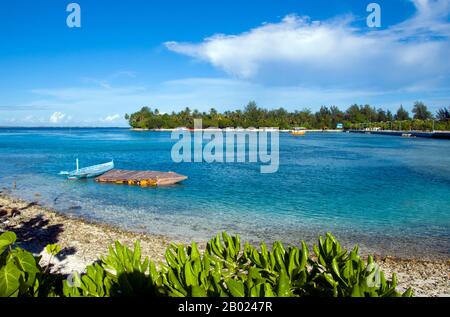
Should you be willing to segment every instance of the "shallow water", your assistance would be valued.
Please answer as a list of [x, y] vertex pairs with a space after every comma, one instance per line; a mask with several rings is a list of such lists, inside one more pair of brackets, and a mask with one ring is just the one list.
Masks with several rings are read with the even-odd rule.
[[[304, 137], [293, 137], [287, 134], [280, 134], [280, 169], [275, 174], [259, 174], [260, 164], [251, 163], [172, 163], [170, 152], [173, 143], [168, 132], [134, 132], [124, 129], [10, 129], [2, 128], [0, 132], [0, 186], [11, 190], [13, 195], [30, 200], [37, 200], [44, 205], [65, 213], [111, 224], [135, 231], [163, 234], [182, 241], [191, 239], [204, 240], [223, 229], [254, 241], [271, 241], [280, 239], [289, 243], [298, 243], [302, 238], [311, 241], [326, 231], [332, 231], [346, 244], [359, 243], [364, 251], [408, 257], [433, 257], [448, 258], [450, 241], [450, 141], [441, 140], [341, 133], [311, 133]], [[126, 169], [170, 170], [189, 176], [188, 180], [179, 185], [163, 188], [146, 188], [96, 183], [92, 181], [69, 181], [57, 175], [60, 170], [73, 169], [76, 157], [85, 166], [105, 162], [113, 158], [117, 168]], [[15, 181], [17, 189], [11, 189]]]

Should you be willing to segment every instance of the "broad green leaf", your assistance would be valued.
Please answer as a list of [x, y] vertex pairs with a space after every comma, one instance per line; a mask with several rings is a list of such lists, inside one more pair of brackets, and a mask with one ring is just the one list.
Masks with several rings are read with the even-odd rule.
[[288, 273], [291, 278], [293, 277], [293, 272], [295, 268], [296, 264], [296, 259], [297, 253], [296, 255], [297, 250], [293, 248], [290, 251], [289, 255], [288, 268]]
[[302, 243], [302, 248], [301, 253], [300, 262], [299, 266], [301, 270], [305, 269], [308, 258], [308, 248], [305, 242], [303, 240]]
[[141, 254], [140, 241], [138, 240], [136, 240], [134, 246], [133, 259], [132, 259], [134, 263], [139, 263], [141, 259]]
[[178, 269], [179, 267], [179, 265], [177, 261], [176, 257], [173, 253], [171, 249], [168, 248], [165, 253], [165, 258], [167, 262], [168, 265], [174, 269]]
[[233, 235], [232, 239], [234, 243], [234, 248], [237, 254], [239, 254], [239, 253], [241, 249], [241, 243], [240, 236], [238, 235], [234, 236]]
[[154, 282], [156, 281], [159, 275], [156, 269], [156, 265], [151, 261], [149, 263], [149, 272], [151, 280]]
[[282, 250], [278, 245], [278, 243], [276, 243], [273, 248], [272, 252], [274, 255], [279, 268], [280, 268], [280, 272], [282, 270], [286, 270], [286, 268], [284, 262], [284, 252], [282, 252]]
[[30, 274], [34, 274], [40, 272], [40, 271], [37, 265], [36, 260], [32, 254], [24, 250], [20, 249], [18, 250], [14, 250], [17, 251], [13, 253], [13, 257], [16, 264], [19, 269]]
[[7, 231], [0, 235], [0, 254], [2, 254], [10, 245], [14, 244], [16, 240], [16, 236], [14, 232]]
[[351, 297], [363, 297], [363, 295], [360, 290], [360, 288], [358, 284], [355, 284], [353, 288], [351, 293]]
[[265, 243], [262, 243], [260, 247], [261, 249], [261, 261], [260, 259], [263, 268], [268, 268], [268, 267], [270, 263], [269, 254]]
[[290, 283], [289, 279], [285, 270], [281, 270], [277, 286], [277, 293], [279, 297], [289, 297], [291, 294], [290, 287]]
[[173, 270], [174, 269], [169, 268], [168, 273], [168, 280], [170, 284], [170, 286], [182, 293], [185, 296], [187, 296], [187, 292], [182, 285], [176, 276]]
[[191, 289], [191, 296], [194, 297], [207, 297], [207, 293], [205, 289], [197, 285], [193, 285]]
[[180, 263], [180, 264], [184, 264], [186, 261], [187, 260], [185, 251], [184, 246], [180, 245], [179, 245], [177, 249], [177, 253], [178, 259]]
[[317, 245], [313, 245], [313, 250], [316, 256], [319, 257], [320, 255], [320, 250]]
[[233, 297], [244, 297], [245, 295], [245, 287], [243, 282], [231, 279], [227, 281], [226, 280], [226, 284], [230, 293]]
[[0, 269], [0, 297], [4, 297], [17, 296], [18, 290], [20, 286], [19, 280], [22, 274], [20, 271], [12, 261], [10, 261]]
[[45, 248], [46, 253], [47, 253], [53, 256], [57, 255], [61, 250], [61, 247], [57, 244], [48, 244]]
[[192, 267], [189, 261], [188, 260], [185, 264], [184, 269], [185, 280], [186, 286], [193, 286], [198, 284], [196, 278], [193, 273]]
[[260, 297], [260, 292], [259, 294], [260, 289], [260, 285], [255, 285], [250, 287], [250, 297]]
[[199, 253], [198, 248], [195, 242], [192, 242], [191, 246], [191, 250], [190, 255], [191, 260], [194, 260], [200, 257], [200, 251]]
[[262, 262], [261, 264], [260, 256], [257, 250], [253, 248], [252, 251], [252, 255], [251, 253], [252, 258], [252, 262], [258, 266], [261, 267], [263, 267]]
[[339, 267], [337, 263], [336, 257], [335, 256], [332, 260], [331, 264], [333, 272], [339, 277], [341, 276], [339, 271]]
[[339, 283], [333, 279], [332, 275], [329, 273], [323, 273], [323, 276], [327, 282], [332, 286], [330, 287], [336, 287]]
[[0, 240], [4, 240], [9, 242], [11, 244], [15, 243], [17, 238], [15, 233], [10, 231], [6, 231], [0, 235]]
[[274, 293], [270, 284], [266, 283], [264, 285], [264, 297], [276, 297], [275, 293]]

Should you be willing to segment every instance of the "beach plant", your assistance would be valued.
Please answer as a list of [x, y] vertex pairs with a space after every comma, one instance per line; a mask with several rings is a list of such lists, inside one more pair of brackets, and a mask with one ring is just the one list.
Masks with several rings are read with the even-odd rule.
[[136, 240], [133, 251], [116, 240], [114, 247], [110, 246], [108, 254], [100, 259], [99, 263], [95, 263], [87, 267], [86, 272], [80, 276], [77, 272], [64, 282], [63, 287], [63, 295], [71, 297], [81, 297], [132, 296], [155, 295], [153, 291], [158, 282], [151, 279], [156, 270], [153, 263], [150, 263], [147, 257], [142, 261], [140, 242]]
[[412, 292], [411, 288], [402, 294], [396, 291], [397, 281], [395, 273], [390, 281], [385, 278], [384, 274], [379, 267], [374, 261], [372, 256], [368, 256], [367, 263], [362, 260], [358, 254], [358, 246], [355, 246], [353, 250], [349, 252], [342, 247], [332, 234], [327, 233], [325, 239], [321, 236], [319, 239], [318, 244], [313, 247], [317, 260], [310, 261], [312, 268], [310, 272], [311, 280], [309, 284], [309, 291], [311, 295], [323, 295], [339, 297], [375, 297], [410, 296]]
[[63, 281], [62, 290], [63, 295], [67, 297], [109, 297], [114, 295], [111, 292], [112, 281], [111, 281], [103, 267], [97, 263], [88, 266], [85, 273], [81, 275], [76, 272]]
[[50, 255], [47, 266], [45, 270], [46, 273], [49, 270], [51, 263], [52, 258], [57, 255], [61, 251], [61, 247], [57, 244], [48, 244], [45, 248], [46, 253]]
[[60, 275], [56, 274], [50, 275], [43, 271], [39, 264], [40, 258], [35, 256], [31, 253], [21, 248], [14, 246], [17, 238], [13, 232], [5, 232], [0, 235], [0, 297], [35, 297], [40, 296], [45, 297], [58, 295], [61, 283], [63, 279]]
[[89, 266], [86, 273], [77, 277], [75, 283], [64, 282], [64, 296], [135, 296], [140, 295], [182, 297], [291, 297], [314, 296], [356, 297], [412, 296], [412, 289], [408, 290], [402, 294], [396, 291], [397, 283], [395, 273], [389, 281], [370, 256], [365, 263], [358, 254], [358, 246], [349, 252], [341, 246], [332, 234], [327, 233], [325, 237], [319, 237], [318, 244], [313, 246], [314, 254], [310, 255], [306, 243], [302, 242], [300, 247], [292, 246], [285, 248], [281, 242], [275, 242], [270, 250], [264, 243], [258, 248], [248, 243], [242, 248], [239, 236], [229, 236], [226, 232], [211, 239], [207, 244], [204, 252], [200, 252], [197, 245], [170, 244], [165, 253], [166, 263], [155, 264], [147, 258], [141, 259], [140, 244], [136, 242], [133, 250], [117, 242], [109, 250], [109, 254], [98, 263]]
[[[108, 253], [86, 268], [85, 272], [72, 274], [64, 278], [60, 275], [43, 270], [39, 264], [40, 258], [14, 245], [16, 241], [16, 235], [10, 231], [0, 235], [0, 296], [52, 296], [85, 297], [150, 296], [177, 297], [303, 297], [307, 296], [338, 297], [411, 297], [413, 293], [410, 288], [402, 294], [396, 290], [397, 282], [395, 273], [389, 281], [370, 255], [365, 262], [359, 255], [357, 245], [349, 253], [329, 232], [324, 237], [320, 236], [312, 254], [304, 241], [300, 247], [294, 246], [285, 247], [281, 242], [275, 242], [270, 249], [263, 242], [258, 248], [248, 243], [242, 246], [239, 236], [230, 236], [225, 232], [212, 238], [206, 245], [204, 251], [200, 251], [196, 243], [188, 245], [180, 244], [170, 244], [165, 253], [165, 262], [156, 263], [142, 256], [139, 240], [135, 242], [132, 249], [116, 241], [114, 245], [109, 247]], [[60, 247], [56, 245], [48, 245], [45, 250], [53, 256], [60, 252]]]

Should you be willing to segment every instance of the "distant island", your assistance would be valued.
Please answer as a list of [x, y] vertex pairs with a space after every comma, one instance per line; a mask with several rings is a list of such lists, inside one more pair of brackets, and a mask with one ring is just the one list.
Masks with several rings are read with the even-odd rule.
[[412, 111], [412, 115], [401, 105], [394, 115], [390, 110], [378, 109], [369, 105], [352, 105], [344, 111], [335, 106], [323, 106], [315, 113], [308, 109], [290, 112], [282, 108], [271, 110], [258, 107], [255, 102], [251, 100], [243, 110], [227, 111], [220, 113], [213, 108], [208, 112], [200, 112], [187, 107], [180, 112], [162, 113], [157, 109], [152, 110], [148, 107], [143, 107], [137, 112], [124, 115], [133, 129], [173, 129], [179, 127], [193, 128], [194, 119], [203, 119], [203, 127], [214, 127], [218, 128], [237, 127], [247, 128], [274, 127], [281, 129], [292, 129], [296, 127], [302, 127], [306, 129], [336, 129], [341, 124], [344, 129], [378, 128], [382, 130], [397, 130], [446, 131], [450, 130], [450, 108], [443, 107], [437, 111], [434, 116], [423, 102], [415, 102]]

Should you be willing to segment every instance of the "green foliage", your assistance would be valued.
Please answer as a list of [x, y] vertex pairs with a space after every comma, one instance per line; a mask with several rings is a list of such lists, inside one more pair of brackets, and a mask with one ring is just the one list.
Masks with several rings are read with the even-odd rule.
[[449, 108], [443, 107], [436, 112], [436, 116], [437, 120], [441, 121], [442, 122], [450, 123], [450, 106]]
[[50, 244], [45, 247], [45, 251], [52, 256], [56, 256], [61, 250], [61, 247], [57, 244]]
[[[310, 255], [306, 242], [302, 242], [301, 247], [285, 246], [280, 242], [275, 242], [270, 251], [264, 243], [258, 248], [247, 243], [242, 246], [239, 236], [230, 236], [225, 232], [212, 238], [207, 244], [204, 252], [200, 252], [196, 244], [186, 245], [170, 244], [165, 253], [166, 263], [155, 263], [146, 258], [142, 258], [140, 244], [137, 240], [132, 250], [118, 242], [109, 248], [108, 254], [95, 263], [87, 267], [84, 273], [71, 275], [64, 279], [60, 276], [43, 271], [39, 264], [39, 259], [21, 248], [13, 247], [17, 237], [11, 232], [5, 232], [0, 237], [0, 297], [11, 296], [56, 296], [79, 297], [144, 296], [193, 297], [292, 297], [313, 296], [358, 297], [413, 296], [411, 288], [402, 294], [396, 291], [397, 282], [395, 274], [388, 281], [371, 256], [365, 263], [358, 254], [358, 246], [348, 253], [329, 232], [325, 237], [319, 237], [318, 244], [313, 246], [314, 255]], [[59, 245], [48, 245], [44, 250], [53, 256], [59, 253], [60, 249]]]
[[15, 297], [22, 296], [26, 297], [45, 296], [52, 296], [57, 294], [61, 280], [58, 275], [51, 276], [44, 273], [38, 263], [40, 258], [35, 256], [21, 248], [15, 247], [14, 249], [13, 246], [16, 241], [16, 235], [12, 232], [6, 232], [0, 235], [0, 297]]
[[410, 288], [402, 295], [395, 290], [397, 284], [395, 275], [388, 281], [370, 256], [366, 263], [358, 256], [358, 246], [348, 253], [331, 234], [319, 238], [318, 244], [313, 247], [315, 255], [310, 257], [307, 245], [303, 242], [301, 247], [284, 247], [281, 242], [275, 242], [270, 251], [265, 244], [261, 244], [259, 249], [247, 243], [242, 248], [239, 236], [231, 236], [224, 233], [215, 237], [208, 242], [203, 253], [199, 252], [197, 245], [193, 242], [190, 246], [171, 244], [167, 249], [165, 255], [166, 263], [159, 263], [158, 267], [146, 258], [142, 261], [139, 243], [135, 244], [133, 252], [116, 241], [115, 248], [110, 248], [108, 256], [103, 258], [100, 263], [89, 266], [86, 273], [81, 276], [76, 275], [73, 281], [64, 281], [64, 296], [132, 296], [141, 295], [183, 297], [270, 297], [326, 296], [347, 297], [413, 296]]
[[[371, 256], [368, 257], [367, 264], [362, 261], [358, 255], [358, 247], [356, 247], [350, 252], [342, 248], [339, 243], [331, 234], [327, 233], [326, 238], [319, 237], [318, 246], [314, 246], [314, 251], [318, 261], [311, 262], [313, 268], [311, 272], [314, 277], [312, 278], [313, 293], [326, 294], [333, 296], [372, 297], [401, 296], [395, 289], [397, 285], [395, 273], [392, 277], [391, 281], [386, 280], [383, 274]], [[403, 295], [409, 295], [409, 291]]]
[[12, 232], [6, 232], [0, 235], [0, 255], [9, 247], [16, 242], [16, 235]]
[[395, 116], [395, 120], [398, 121], [403, 121], [410, 120], [410, 117], [408, 111], [404, 109], [402, 105], [401, 105], [397, 112]]
[[413, 108], [412, 112], [414, 113], [414, 119], [423, 120], [429, 120], [433, 118], [433, 117], [430, 111], [428, 111], [428, 109], [426, 105], [422, 102], [415, 102]]
[[[337, 106], [322, 106], [319, 111], [312, 113], [308, 108], [299, 111], [289, 112], [283, 108], [269, 110], [258, 107], [253, 100], [242, 110], [219, 112], [213, 108], [208, 112], [201, 112], [187, 108], [177, 113], [161, 114], [157, 109], [153, 110], [146, 107], [130, 115], [125, 116], [131, 127], [150, 129], [185, 127], [193, 128], [194, 119], [203, 119], [203, 127], [217, 127], [221, 128], [232, 127], [241, 127], [245, 128], [252, 127], [278, 127], [282, 129], [291, 129], [297, 127], [303, 127], [311, 129], [334, 129], [338, 123], [343, 123], [345, 128], [356, 128], [379, 127], [383, 129], [424, 130], [431, 130], [433, 125], [431, 114], [423, 102], [416, 102], [413, 109], [414, 120], [411, 120], [409, 113], [401, 105], [394, 117], [390, 110], [376, 109], [368, 105], [352, 105], [342, 112]], [[443, 108], [437, 112], [437, 117], [441, 122], [435, 125], [435, 130], [450, 130], [450, 122], [447, 109]]]

